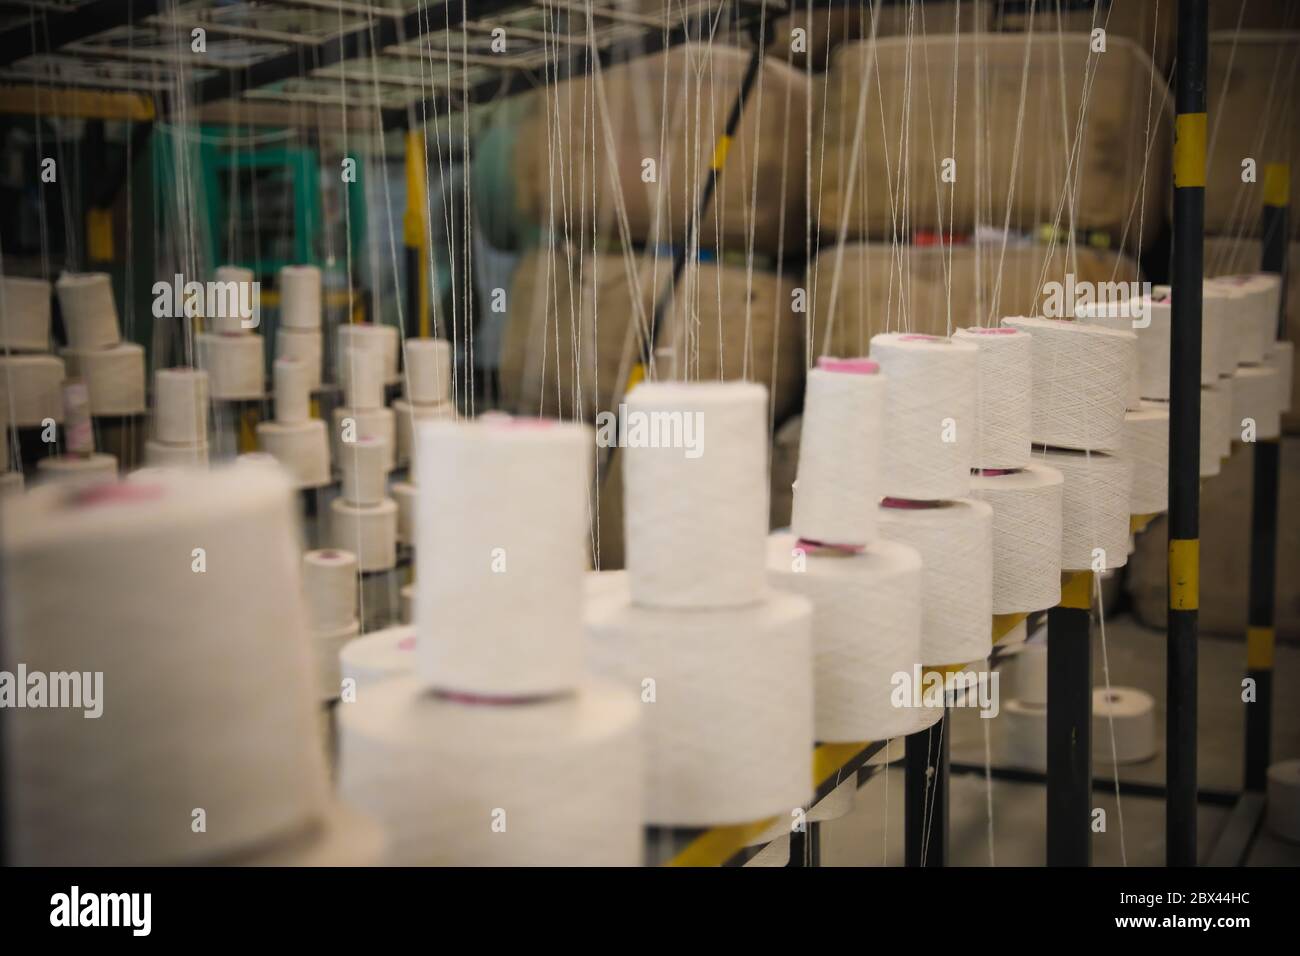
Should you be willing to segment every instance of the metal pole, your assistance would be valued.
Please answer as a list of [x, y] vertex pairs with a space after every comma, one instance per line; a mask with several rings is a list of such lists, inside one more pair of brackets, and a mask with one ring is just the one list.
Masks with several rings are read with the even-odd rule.
[[1090, 611], [1093, 577], [1092, 572], [1067, 572], [1060, 603], [1048, 611], [1047, 766], [1047, 865], [1087, 867], [1091, 860], [1091, 756], [1092, 690], [1090, 634]]
[[[1248, 676], [1255, 684], [1255, 700], [1246, 705], [1245, 788], [1250, 791], [1264, 792], [1271, 747], [1271, 716], [1273, 693], [1274, 628], [1280, 444], [1277, 439], [1261, 439], [1255, 444], [1247, 653]], [[1281, 275], [1283, 286], [1278, 319], [1278, 338], [1285, 336], [1286, 296], [1286, 267], [1289, 208], [1289, 165], [1272, 163], [1265, 170], [1262, 233], [1263, 252], [1261, 270]]]
[[1206, 177], [1206, 93], [1208, 0], [1180, 0], [1178, 10], [1175, 143], [1173, 160], [1175, 193], [1174, 197], [1170, 390], [1167, 696], [1166, 859], [1169, 866], [1194, 866], [1197, 861], [1197, 650], [1199, 587], [1199, 462], [1201, 345], [1202, 325], [1204, 196]]
[[905, 801], [904, 805], [905, 863], [908, 867], [941, 867], [946, 865], [948, 837], [948, 776], [949, 752], [948, 713], [945, 707], [943, 717], [930, 728], [907, 736], [905, 740]]

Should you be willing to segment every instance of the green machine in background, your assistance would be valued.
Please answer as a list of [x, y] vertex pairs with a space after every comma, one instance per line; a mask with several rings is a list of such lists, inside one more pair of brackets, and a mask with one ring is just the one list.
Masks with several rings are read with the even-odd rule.
[[[202, 127], [199, 136], [184, 144], [191, 149], [189, 161], [196, 183], [198, 217], [195, 239], [202, 244], [200, 261], [249, 267], [260, 280], [271, 280], [285, 264], [312, 264], [326, 268], [330, 247], [324, 240], [329, 233], [338, 237], [333, 245], [335, 262], [344, 259], [349, 238], [353, 275], [365, 274], [360, 267], [366, 248], [366, 209], [362, 157], [352, 154], [356, 181], [344, 184], [341, 177], [322, 177], [319, 150], [295, 145], [245, 146], [238, 131], [222, 127]], [[167, 129], [154, 136], [154, 185], [163, 209], [176, 197], [167, 195], [179, 178], [181, 138]], [[174, 226], [183, 218], [167, 217]]]

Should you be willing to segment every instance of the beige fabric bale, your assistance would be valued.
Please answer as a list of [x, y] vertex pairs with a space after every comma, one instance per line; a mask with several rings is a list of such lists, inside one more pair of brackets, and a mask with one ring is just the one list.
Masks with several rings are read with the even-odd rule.
[[[514, 275], [500, 362], [502, 405], [513, 412], [593, 420], [597, 411], [616, 408], [621, 384], [640, 355], [640, 329], [648, 326], [656, 300], [671, 277], [671, 260], [644, 255], [624, 256], [561, 248], [528, 252]], [[747, 378], [768, 386], [777, 423], [801, 401], [804, 372], [803, 315], [792, 311], [791, 284], [763, 271], [749, 274], [744, 266], [707, 263], [685, 269], [660, 332], [656, 367], [660, 376], [698, 380]]]
[[[1300, 32], [1283, 33], [1245, 30], [1216, 33], [1210, 37], [1207, 80], [1209, 152], [1205, 196], [1205, 232], [1226, 235], [1257, 235], [1262, 206], [1266, 163], [1290, 162], [1293, 183], [1300, 165], [1300, 125], [1292, 114], [1297, 80], [1296, 61], [1300, 56]], [[1256, 182], [1242, 182], [1242, 161], [1248, 157], [1256, 161]], [[1291, 237], [1300, 237], [1300, 216], [1291, 215]]]
[[822, 249], [805, 279], [814, 318], [811, 338], [813, 355], [866, 355], [872, 334], [902, 330], [943, 335], [949, 330], [977, 324], [995, 324], [1003, 316], [1042, 314], [1043, 287], [1049, 281], [1064, 282], [1067, 270], [1074, 273], [1077, 282], [1126, 282], [1138, 280], [1138, 267], [1131, 258], [1110, 251], [1077, 247], [1073, 265], [1062, 245], [1008, 245], [1004, 251], [999, 243], [942, 247], [892, 246], [888, 244], [856, 243], [845, 246], [829, 349], [822, 346], [829, 315], [832, 282], [835, 270], [835, 248]]
[[[562, 234], [575, 235], [594, 226], [597, 235], [619, 239], [622, 235], [616, 211], [619, 192], [625, 202], [630, 241], [651, 244], [684, 242], [688, 212], [693, 211], [749, 59], [749, 51], [721, 45], [684, 44], [668, 51], [601, 70], [599, 81], [591, 75], [556, 85], [536, 95], [536, 105], [521, 129], [515, 153], [519, 213]], [[714, 197], [700, 223], [700, 246], [745, 251], [752, 227], [754, 249], [774, 256], [779, 250], [783, 225], [787, 245], [804, 234], [805, 143], [802, 132], [807, 105], [807, 79], [798, 71], [775, 60], [766, 60], [732, 141]], [[643, 182], [643, 160], [656, 160], [656, 183]]]
[[[834, 55], [824, 88], [825, 154], [813, 143], [814, 197], [819, 197], [821, 234], [837, 237], [846, 204], [848, 237], [889, 237], [906, 228], [972, 233], [977, 224], [1007, 225], [1024, 232], [1046, 223], [1082, 230], [1107, 230], [1131, 248], [1154, 237], [1160, 226], [1169, 177], [1171, 107], [1165, 82], [1154, 70], [1149, 55], [1131, 41], [1112, 35], [1105, 54], [1090, 54], [1088, 33], [1058, 34], [900, 38], [844, 44]], [[848, 182], [858, 103], [865, 83], [867, 94], [862, 151], [851, 197]], [[955, 183], [941, 182], [943, 159], [955, 158]], [[1086, 92], [1087, 98], [1082, 143], [1074, 144]], [[1145, 155], [1148, 99], [1151, 103], [1151, 150]], [[977, 88], [982, 91], [978, 111], [974, 100]]]
[[[845, 42], [870, 37], [872, 29], [872, 5], [869, 3], [856, 9], [795, 9], [775, 21], [767, 53], [803, 66], [810, 57], [814, 69], [823, 69], [830, 53]], [[956, 32], [967, 33], [989, 30], [994, 20], [993, 4], [976, 7], [967, 0], [959, 3], [954, 0], [928, 0], [923, 5], [887, 4], [879, 7], [875, 28], [877, 37], [905, 36], [909, 31], [931, 35]], [[795, 29], [804, 29], [803, 52], [793, 49]]]

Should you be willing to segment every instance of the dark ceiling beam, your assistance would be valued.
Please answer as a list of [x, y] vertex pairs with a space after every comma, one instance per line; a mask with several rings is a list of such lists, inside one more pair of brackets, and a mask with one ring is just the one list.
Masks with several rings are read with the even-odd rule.
[[[381, 111], [383, 127], [406, 128], [463, 107], [525, 92], [590, 72], [592, 59], [590, 46], [582, 46], [566, 57], [559, 58], [551, 68], [543, 70], [514, 71], [503, 77], [495, 77], [470, 87], [467, 92], [458, 89], [454, 94], [439, 93], [402, 107], [387, 108]], [[596, 58], [603, 69], [644, 56], [652, 55], [688, 42], [707, 40], [714, 17], [708, 12], [692, 16], [669, 27], [652, 29], [638, 36], [619, 40], [596, 49]], [[762, 19], [760, 5], [747, 5], [737, 8], [743, 12], [728, 25], [755, 35]], [[763, 25], [770, 32], [773, 17], [770, 9]]]
[[192, 101], [199, 105], [216, 100], [239, 96], [245, 91], [305, 75], [316, 69], [377, 54], [387, 47], [413, 40], [429, 32], [459, 28], [468, 17], [480, 21], [521, 6], [520, 0], [448, 0], [438, 9], [418, 8], [399, 17], [386, 17], [346, 30], [309, 49], [292, 51], [267, 58], [231, 76], [218, 76], [205, 79], [194, 87]]
[[62, 13], [38, 13], [35, 17], [0, 31], [0, 66], [5, 66], [31, 55], [57, 51], [60, 47], [156, 14], [165, 0], [92, 0]]

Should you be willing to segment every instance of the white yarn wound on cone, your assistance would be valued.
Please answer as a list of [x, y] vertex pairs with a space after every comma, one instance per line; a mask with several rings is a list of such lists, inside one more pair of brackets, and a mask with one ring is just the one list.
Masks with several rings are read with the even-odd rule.
[[51, 284], [42, 279], [8, 276], [0, 276], [0, 352], [14, 351], [47, 352], [50, 348], [51, 310]]
[[771, 590], [761, 602], [741, 607], [702, 609], [664, 609], [637, 607], [625, 591], [616, 590], [588, 604], [587, 658], [593, 670], [642, 695], [653, 685], [654, 703], [642, 706], [642, 727], [646, 746], [645, 823], [670, 826], [707, 826], [750, 822], [805, 806], [812, 794], [813, 695], [811, 669], [811, 606], [803, 597]]
[[1094, 762], [1103, 766], [1108, 763], [1131, 764], [1151, 759], [1158, 750], [1154, 698], [1144, 691], [1134, 688], [1112, 686], [1094, 688], [1092, 700], [1092, 753]]
[[[1227, 403], [1228, 395], [1221, 389], [1208, 388], [1202, 385], [1201, 392], [1199, 453], [1199, 478], [1217, 476], [1221, 470], [1221, 461], [1220, 448], [1225, 431], [1228, 410]], [[1169, 411], [1169, 403], [1166, 401], [1155, 403]]]
[[1131, 410], [1140, 407], [1142, 389], [1141, 374], [1143, 334], [1148, 330], [1134, 327], [1145, 323], [1145, 315], [1139, 316], [1134, 314], [1143, 306], [1143, 299], [1125, 299], [1120, 301], [1111, 300], [1088, 303], [1076, 308], [1075, 319], [1082, 324], [1112, 329], [1116, 331], [1133, 333], [1135, 337], [1135, 354], [1131, 366], [1125, 402], [1127, 409]]
[[1281, 436], [1281, 412], [1279, 398], [1280, 388], [1278, 372], [1274, 367], [1262, 366], [1239, 366], [1232, 376], [1232, 408], [1229, 428], [1233, 441], [1241, 441], [1250, 421], [1254, 422], [1255, 439], [1275, 439]]
[[1106, 570], [1122, 566], [1127, 562], [1130, 512], [1129, 500], [1132, 477], [1132, 466], [1123, 458], [1110, 454], [1057, 449], [1035, 450], [1035, 460], [1059, 471], [1064, 478], [1061, 564], [1063, 571]]
[[636, 866], [642, 858], [641, 766], [638, 719], [643, 708], [634, 697], [602, 681], [584, 681], [577, 692], [513, 707], [468, 703], [430, 693], [417, 677], [401, 677], [359, 687], [356, 701], [339, 710], [339, 794], [383, 823], [390, 836], [388, 863], [399, 865], [511, 866]]
[[929, 500], [962, 497], [968, 490], [973, 449], [977, 429], [975, 407], [978, 378], [978, 349], [965, 342], [911, 334], [889, 333], [871, 337], [870, 356], [879, 363], [887, 381], [881, 492], [887, 496]]
[[342, 443], [342, 454], [339, 464], [342, 477], [341, 497], [352, 504], [365, 505], [380, 504], [387, 496], [386, 448], [383, 443], [373, 438], [359, 438], [355, 441]]
[[79, 487], [112, 480], [117, 476], [118, 463], [117, 458], [110, 454], [94, 453], [87, 456], [65, 455], [44, 457], [37, 462], [37, 477], [39, 482], [58, 484], [67, 487]]
[[[198, 862], [273, 843], [313, 825], [329, 806], [328, 784], [316, 727], [307, 633], [301, 600], [295, 518], [290, 488], [273, 469], [235, 467], [211, 473], [154, 474], [147, 481], [96, 486], [71, 496], [62, 487], [40, 488], [5, 506], [4, 527], [6, 670], [21, 661], [30, 672], [103, 672], [103, 713], [87, 721], [80, 708], [16, 708], [6, 713], [7, 804], [10, 860], [20, 865], [130, 865]], [[210, 824], [200, 840], [192, 831], [193, 809], [202, 807]], [[192, 549], [203, 547], [206, 573], [194, 574]], [[66, 581], [77, 582], [71, 600]]]
[[416, 612], [420, 628], [419, 674], [426, 687], [490, 696], [524, 696], [572, 691], [582, 680], [582, 576], [586, 560], [591, 431], [583, 425], [508, 419], [462, 423], [422, 423], [417, 438], [421, 458], [416, 547], [420, 556]]
[[1167, 290], [1160, 294], [1145, 294], [1131, 302], [1132, 310], [1140, 311], [1145, 327], [1132, 329], [1138, 337], [1138, 375], [1139, 393], [1144, 400], [1169, 400], [1170, 347], [1172, 322], [1172, 299]]
[[[1231, 303], [1219, 301], [1221, 290], [1207, 300], [1203, 291], [1200, 378], [1201, 385], [1213, 385], [1220, 377], [1221, 369], [1228, 369], [1221, 374], [1230, 374], [1229, 360], [1235, 364], [1239, 346], [1232, 337], [1237, 333], [1232, 318]], [[1172, 324], [1173, 290], [1169, 285], [1156, 285], [1152, 291], [1154, 296], [1169, 303]], [[1211, 289], [1210, 280], [1206, 280], [1204, 287], [1206, 291]]]
[[159, 442], [176, 445], [206, 444], [209, 389], [208, 374], [204, 371], [191, 368], [178, 367], [156, 370], [154, 380], [154, 397], [155, 403], [153, 427], [154, 437]]
[[407, 402], [416, 405], [433, 405], [450, 401], [452, 382], [452, 352], [451, 343], [443, 339], [429, 338], [409, 338], [405, 341], [404, 356], [406, 371], [404, 382], [404, 394]]
[[360, 633], [360, 622], [354, 620], [351, 624], [331, 630], [312, 632], [312, 648], [315, 661], [315, 682], [319, 702], [324, 703], [339, 700], [343, 690], [341, 672], [339, 662], [341, 652], [347, 644], [358, 637]]
[[[280, 325], [283, 329], [306, 330], [320, 332], [322, 312], [322, 285], [321, 272], [317, 267], [309, 265], [289, 265], [281, 268], [278, 277], [280, 300]], [[319, 356], [319, 343], [316, 350]]]
[[815, 719], [815, 740], [826, 742], [845, 742], [886, 739], [913, 731], [917, 717], [907, 709], [895, 707], [892, 698], [894, 674], [911, 674], [921, 659], [921, 558], [914, 548], [888, 541], [877, 541], [861, 552], [811, 546], [792, 533], [777, 533], [768, 538], [768, 579], [777, 589], [801, 595], [811, 601]]
[[1240, 364], [1258, 364], [1264, 362], [1277, 336], [1281, 288], [1280, 277], [1275, 274], [1261, 272], [1249, 274], [1219, 277], [1207, 281], [1207, 290], [1211, 285], [1236, 292], [1233, 312], [1230, 318], [1232, 332], [1237, 344], [1236, 360]]
[[[1225, 404], [1219, 418], [1223, 429], [1219, 436], [1219, 453], [1222, 459], [1226, 459], [1231, 455], [1233, 442], [1240, 441], [1240, 425], [1234, 419], [1236, 383], [1235, 375], [1217, 380], [1218, 384], [1213, 387], [1222, 393], [1221, 403]], [[1203, 398], [1205, 392], [1210, 390], [1203, 388]]]
[[766, 388], [752, 383], [643, 383], [631, 391], [626, 402], [628, 429], [619, 439], [627, 444], [623, 456], [625, 487], [626, 561], [633, 601], [648, 607], [726, 607], [757, 602], [765, 589], [764, 544], [768, 527], [767, 433], [768, 400]]
[[286, 424], [280, 421], [260, 422], [256, 427], [259, 447], [278, 461], [282, 467], [292, 475], [299, 489], [321, 488], [331, 483], [329, 445], [325, 423], [317, 418]]
[[398, 464], [411, 463], [414, 468], [415, 429], [417, 421], [451, 421], [456, 419], [456, 406], [450, 402], [444, 402], [428, 405], [414, 404], [398, 398], [392, 404], [392, 411], [395, 427], [397, 445], [396, 450], [396, 460]]
[[1009, 660], [1009, 674], [1005, 674], [1003, 687], [1006, 687], [1005, 677], [1010, 677], [1010, 688], [1015, 698], [1024, 702], [1043, 706], [1047, 705], [1047, 645], [1045, 641], [1035, 641], [1024, 644]]
[[1030, 463], [1032, 371], [1031, 337], [1016, 328], [977, 328], [959, 329], [953, 336], [954, 340], [971, 343], [979, 349], [976, 430], [972, 467], [976, 469], [1011, 469], [1024, 467]]
[[397, 532], [398, 514], [396, 504], [389, 498], [374, 504], [355, 504], [341, 497], [333, 500], [330, 506], [330, 541], [335, 548], [349, 550], [356, 554], [359, 570], [364, 573], [390, 570], [397, 564]]
[[215, 270], [214, 281], [219, 284], [217, 314], [207, 317], [212, 332], [231, 335], [247, 335], [260, 324], [260, 302], [255, 290], [255, 274], [251, 269], [230, 265], [222, 265]]
[[209, 462], [209, 448], [206, 442], [187, 444], [170, 444], [153, 439], [147, 439], [145, 445], [145, 462], [150, 469], [164, 469], [206, 468]]
[[195, 336], [200, 367], [208, 373], [211, 398], [218, 400], [251, 400], [263, 398], [265, 392], [263, 342], [260, 335], [205, 333]]
[[1168, 459], [1169, 409], [1156, 403], [1144, 402], [1141, 408], [1126, 413], [1122, 456], [1130, 462], [1132, 471], [1129, 511], [1135, 515], [1151, 515], [1167, 511], [1168, 495]]
[[347, 407], [362, 410], [378, 409], [384, 406], [384, 386], [382, 357], [376, 352], [353, 347], [341, 349], [338, 365], [338, 379], [343, 388]]
[[341, 678], [354, 680], [358, 687], [379, 682], [388, 678], [403, 676], [414, 672], [416, 639], [415, 629], [407, 624], [369, 633], [350, 642], [339, 653]]
[[389, 494], [397, 506], [398, 512], [397, 541], [400, 546], [413, 547], [417, 537], [417, 525], [416, 521], [418, 490], [417, 486], [408, 482], [394, 482], [389, 489]]
[[41, 427], [47, 418], [62, 424], [64, 417], [61, 387], [65, 379], [65, 365], [61, 359], [50, 355], [0, 354], [0, 425], [10, 427]]
[[791, 528], [799, 538], [822, 543], [862, 546], [874, 539], [880, 478], [880, 454], [886, 385], [874, 362], [824, 359], [808, 373], [797, 479], [794, 490]]
[[940, 502], [920, 507], [887, 499], [880, 507], [879, 528], [882, 538], [912, 546], [922, 558], [922, 626], [921, 661], [923, 665], [944, 666], [984, 660], [992, 649], [993, 511], [985, 502], [966, 499]]
[[396, 466], [396, 417], [392, 408], [384, 407], [368, 409], [339, 406], [331, 413], [332, 429], [330, 436], [330, 456], [335, 463], [341, 461], [345, 439], [372, 438], [384, 443], [387, 451], [385, 467], [389, 472]]
[[307, 365], [299, 360], [281, 358], [274, 362], [274, 382], [275, 416], [276, 421], [285, 424], [299, 423], [310, 420], [310, 373]]
[[1028, 331], [1032, 337], [1033, 414], [1032, 435], [1033, 443], [1080, 449], [1117, 448], [1122, 437], [1123, 417], [1136, 356], [1136, 335], [1073, 321], [1029, 317], [1003, 318], [1002, 325]]
[[109, 348], [120, 343], [120, 331], [111, 278], [107, 273], [62, 273], [55, 284], [63, 325], [70, 347], [77, 349]]
[[322, 336], [319, 330], [279, 327], [276, 332], [276, 357], [280, 359], [291, 359], [301, 361], [307, 368], [309, 388], [314, 391], [321, 387], [322, 359]]
[[1243, 329], [1240, 320], [1247, 297], [1242, 292], [1224, 284], [1207, 280], [1203, 285], [1202, 316], [1203, 363], [1213, 360], [1216, 373], [1219, 377], [1230, 375], [1240, 361], [1245, 361], [1244, 354], [1249, 351], [1248, 344], [1257, 344], [1258, 328]]
[[1001, 715], [1002, 733], [1001, 760], [1010, 766], [1042, 772], [1047, 769], [1047, 706], [1013, 698], [1003, 705]]
[[1057, 470], [1034, 463], [1022, 470], [993, 474], [975, 474], [972, 479], [971, 497], [989, 504], [993, 512], [992, 551], [993, 559], [992, 614], [1007, 614], [1049, 609], [1059, 603], [1060, 593], [1063, 477]]
[[367, 352], [378, 358], [381, 388], [388, 384], [395, 384], [399, 381], [398, 358], [400, 347], [400, 337], [396, 326], [377, 323], [346, 323], [338, 326], [337, 340], [338, 348], [336, 353], [339, 359], [338, 374], [339, 381], [346, 381], [348, 370], [346, 357], [350, 351]]
[[313, 631], [327, 631], [345, 627], [355, 622], [357, 617], [357, 558], [350, 552], [338, 549], [320, 549], [306, 552], [303, 556], [303, 582], [309, 625]]
[[82, 378], [89, 389], [91, 411], [94, 416], [121, 416], [143, 414], [146, 409], [145, 366], [145, 352], [142, 346], [130, 342], [123, 342], [110, 348], [81, 350], [68, 348], [61, 351], [68, 378]]

